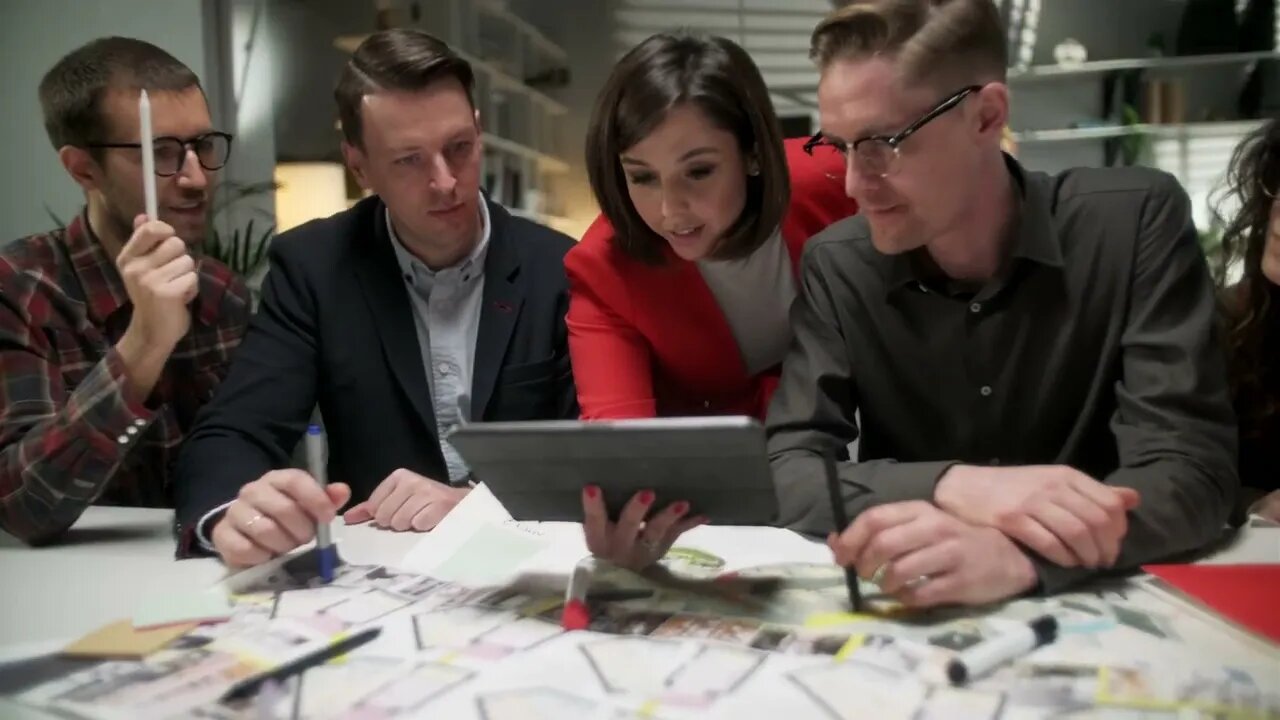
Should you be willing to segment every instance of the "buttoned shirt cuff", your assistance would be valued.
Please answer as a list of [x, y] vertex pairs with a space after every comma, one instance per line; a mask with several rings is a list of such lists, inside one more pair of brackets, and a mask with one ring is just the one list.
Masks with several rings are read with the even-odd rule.
[[1085, 568], [1069, 568], [1061, 566], [1024, 549], [1028, 553], [1036, 572], [1039, 584], [1030, 592], [1035, 595], [1046, 596], [1062, 592], [1089, 579], [1099, 571]]
[[124, 363], [117, 350], [111, 347], [98, 367], [87, 376], [76, 389], [74, 396], [78, 402], [83, 403], [79, 409], [82, 413], [80, 419], [122, 450], [130, 449], [157, 415], [140, 403], [129, 398], [125, 385], [127, 381]]
[[197, 522], [194, 529], [196, 543], [205, 550], [216, 554], [216, 551], [211, 540], [211, 534], [213, 526], [225, 513], [227, 509], [234, 501], [229, 501], [205, 513]]
[[958, 461], [948, 460], [898, 463], [874, 461], [854, 464], [854, 481], [863, 482], [876, 494], [876, 504], [917, 500], [933, 502], [936, 486], [941, 477]]

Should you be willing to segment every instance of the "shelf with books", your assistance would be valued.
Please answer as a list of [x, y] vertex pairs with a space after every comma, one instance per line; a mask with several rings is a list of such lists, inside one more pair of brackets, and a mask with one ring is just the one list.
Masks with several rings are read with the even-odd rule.
[[1202, 122], [1167, 124], [1100, 125], [1087, 127], [1021, 131], [1013, 133], [1013, 139], [1020, 145], [1039, 143], [1074, 142], [1122, 137], [1132, 135], [1148, 135], [1163, 138], [1183, 139], [1196, 137], [1235, 136], [1250, 132], [1262, 124], [1263, 120], [1238, 120], [1234, 121]]
[[1101, 60], [1084, 62], [1077, 65], [1036, 65], [1021, 69], [1011, 69], [1008, 74], [1008, 81], [1013, 85], [1029, 82], [1050, 80], [1083, 79], [1090, 76], [1129, 70], [1145, 70], [1160, 73], [1226, 65], [1243, 65], [1264, 60], [1280, 60], [1280, 52], [1270, 51], [1233, 53]]

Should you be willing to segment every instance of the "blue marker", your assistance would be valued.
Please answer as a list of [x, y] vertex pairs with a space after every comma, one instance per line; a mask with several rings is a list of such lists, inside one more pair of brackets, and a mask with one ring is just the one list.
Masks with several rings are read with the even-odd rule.
[[[327, 486], [327, 468], [324, 454], [324, 437], [319, 425], [311, 424], [308, 428], [305, 439], [309, 473], [318, 481], [322, 489]], [[316, 538], [320, 577], [325, 584], [332, 582], [337, 562], [336, 548], [332, 545], [329, 523], [317, 523]]]

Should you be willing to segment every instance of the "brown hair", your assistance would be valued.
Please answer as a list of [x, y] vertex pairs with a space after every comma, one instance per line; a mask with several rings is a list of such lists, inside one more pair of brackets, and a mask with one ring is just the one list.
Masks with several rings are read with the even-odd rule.
[[344, 138], [351, 145], [362, 148], [361, 104], [364, 97], [380, 90], [418, 91], [441, 79], [454, 78], [462, 85], [473, 108], [474, 75], [470, 64], [459, 56], [443, 41], [422, 31], [401, 28], [376, 32], [362, 41], [344, 67], [334, 91]]
[[[105, 137], [109, 129], [102, 111], [102, 98], [109, 89], [141, 89], [176, 92], [200, 86], [198, 78], [188, 67], [166, 51], [150, 43], [131, 38], [113, 36], [93, 40], [62, 57], [43, 77], [39, 85], [38, 94], [47, 134], [55, 150], [65, 146], [87, 147], [95, 143], [117, 140]], [[89, 148], [95, 155], [101, 150]]]
[[765, 242], [779, 226], [790, 198], [790, 184], [780, 126], [760, 71], [741, 47], [723, 37], [680, 34], [654, 34], [627, 53], [615, 66], [594, 107], [586, 137], [586, 164], [592, 190], [603, 213], [615, 230], [614, 241], [623, 252], [645, 262], [661, 264], [663, 240], [645, 224], [630, 199], [618, 157], [653, 131], [674, 106], [689, 102], [700, 109], [714, 125], [734, 134], [743, 153], [757, 162], [760, 173], [746, 176], [746, 203], [743, 211], [714, 248], [711, 256], [721, 260], [746, 256]]
[[1227, 268], [1238, 264], [1243, 268], [1240, 282], [1228, 291], [1224, 301], [1227, 324], [1226, 338], [1236, 406], [1244, 438], [1259, 431], [1265, 419], [1280, 413], [1280, 325], [1276, 321], [1280, 290], [1263, 275], [1262, 266], [1273, 199], [1266, 194], [1280, 192], [1280, 122], [1274, 119], [1246, 138], [1234, 151], [1227, 177], [1228, 192], [1240, 201], [1240, 211], [1226, 224], [1216, 270], [1219, 281], [1225, 281]]
[[912, 81], [940, 79], [947, 81], [947, 87], [976, 82], [1002, 82], [1006, 79], [1007, 45], [998, 9], [992, 0], [852, 0], [833, 12], [816, 27], [811, 37], [810, 57], [823, 69], [834, 60], [879, 55], [891, 56], [899, 62], [906, 77]]

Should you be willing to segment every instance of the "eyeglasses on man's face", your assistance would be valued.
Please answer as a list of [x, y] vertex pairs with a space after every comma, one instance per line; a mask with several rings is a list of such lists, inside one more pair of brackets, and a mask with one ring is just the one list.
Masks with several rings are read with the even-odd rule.
[[970, 85], [959, 90], [944, 99], [903, 130], [893, 135], [869, 135], [848, 143], [832, 141], [819, 132], [811, 137], [802, 148], [810, 155], [820, 152], [837, 152], [847, 156], [852, 149], [852, 157], [858, 169], [865, 174], [880, 177], [886, 177], [891, 174], [899, 154], [899, 148], [903, 142], [930, 122], [957, 106], [970, 94], [983, 88], [979, 85]]
[[[157, 137], [153, 141], [156, 176], [167, 177], [175, 175], [182, 171], [189, 151], [194, 152], [200, 166], [207, 171], [216, 171], [224, 167], [229, 157], [233, 135], [217, 131], [200, 134], [194, 137], [185, 139], [168, 136]], [[141, 143], [93, 143], [86, 146], [90, 148], [127, 148], [142, 149]]]

